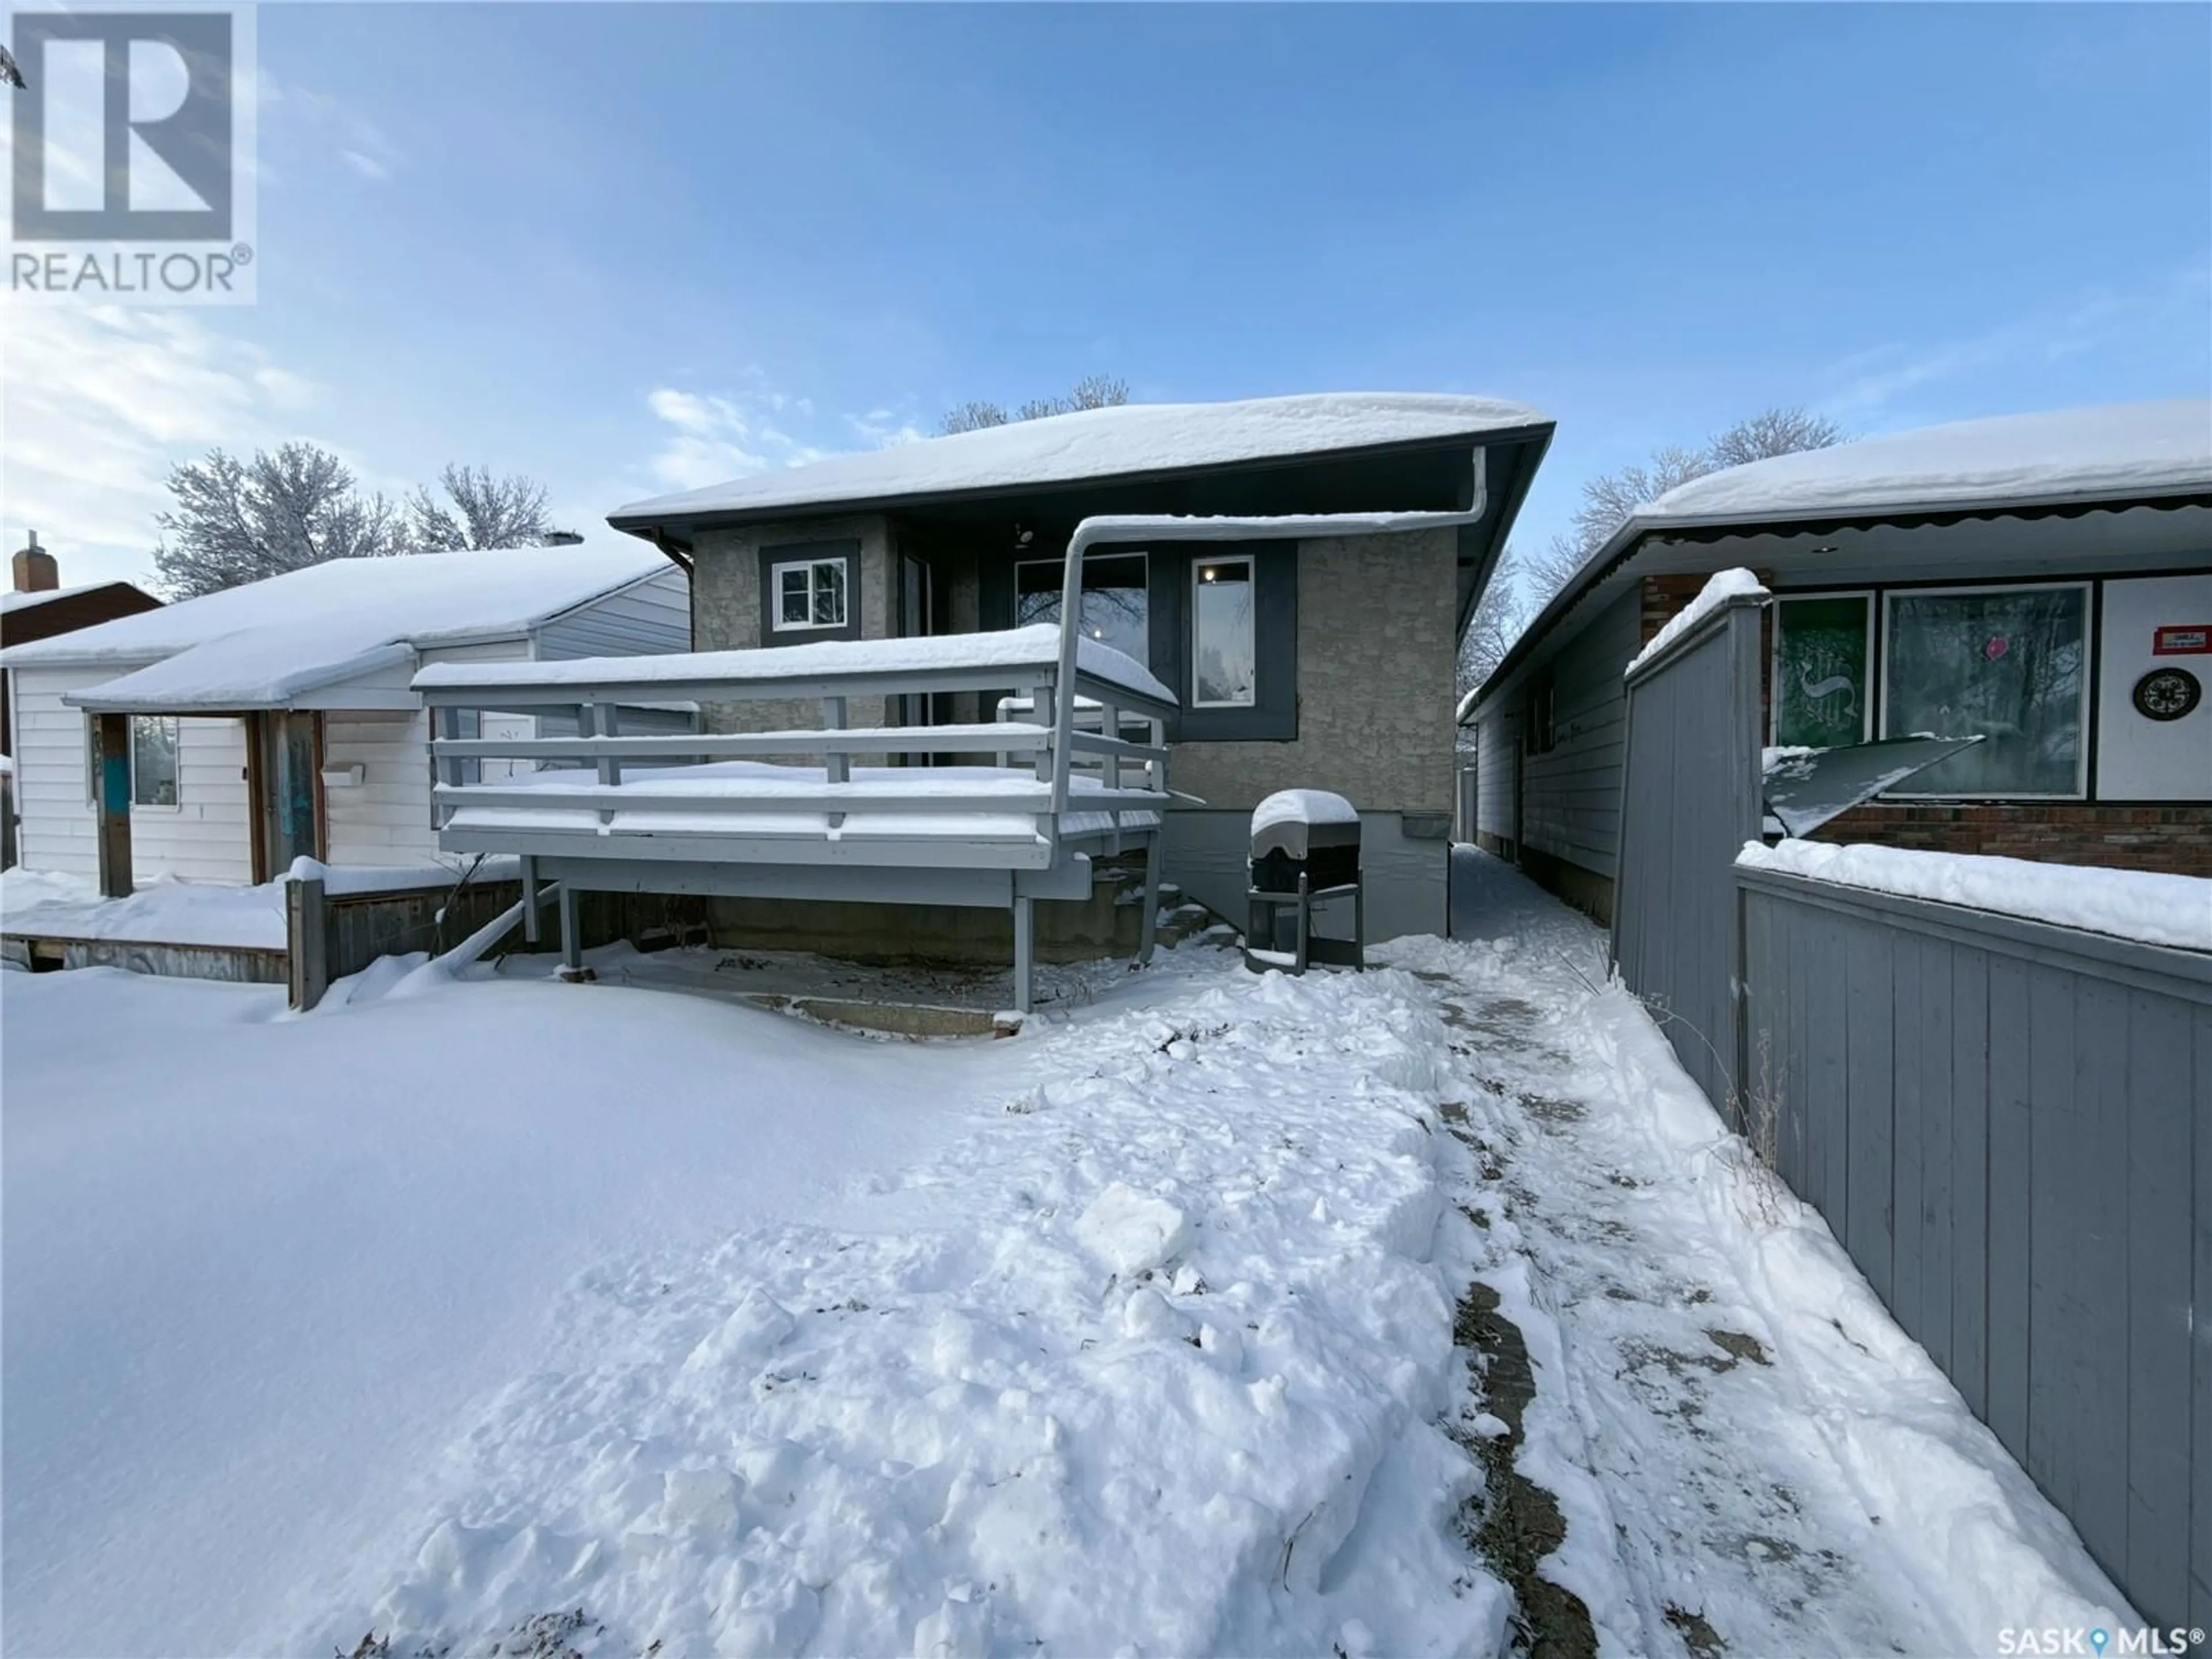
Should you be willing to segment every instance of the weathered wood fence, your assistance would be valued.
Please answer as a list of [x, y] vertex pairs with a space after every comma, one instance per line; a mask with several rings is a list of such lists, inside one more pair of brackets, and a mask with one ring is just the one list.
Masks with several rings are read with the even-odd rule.
[[1923, 1346], [2154, 1625], [2212, 1626], [2212, 1340], [2193, 1322], [2200, 1291], [2212, 1297], [2212, 957], [1748, 868], [1740, 871], [1744, 998], [1741, 1073], [1747, 1132], [1770, 1126], [1778, 1172], [1822, 1214], [1904, 1328]]

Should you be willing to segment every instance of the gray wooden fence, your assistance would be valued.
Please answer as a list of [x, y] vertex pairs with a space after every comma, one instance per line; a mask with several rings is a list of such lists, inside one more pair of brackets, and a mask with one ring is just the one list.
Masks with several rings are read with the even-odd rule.
[[1763, 871], [1739, 870], [1744, 1005], [1741, 1070], [1749, 1133], [1770, 1122], [1778, 1170], [1824, 1217], [1905, 1329], [1923, 1345], [2154, 1625], [2212, 1626], [2212, 1326], [2194, 1326], [2198, 1291], [2212, 1293], [2212, 957]]
[[1684, 1066], [1715, 1103], [1729, 1110], [1735, 1041], [1734, 982], [1737, 976], [1734, 859], [1759, 830], [1759, 610], [1763, 595], [1732, 598], [1628, 674], [1620, 846], [1612, 933], [1613, 959], [1625, 982], [1651, 1006]]

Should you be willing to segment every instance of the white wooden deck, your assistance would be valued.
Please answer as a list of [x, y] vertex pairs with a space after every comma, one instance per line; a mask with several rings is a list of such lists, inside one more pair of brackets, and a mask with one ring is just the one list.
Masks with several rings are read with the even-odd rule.
[[[1171, 798], [1163, 724], [1174, 710], [1169, 690], [1127, 656], [1048, 625], [990, 634], [905, 641], [842, 641], [720, 653], [426, 667], [413, 682], [440, 722], [432, 746], [441, 777], [434, 791], [442, 851], [520, 856], [530, 894], [550, 880], [561, 903], [567, 965], [580, 969], [573, 898], [580, 890], [637, 891], [986, 906], [1012, 910], [1018, 1006], [1029, 1006], [1035, 899], [1088, 897], [1094, 854], [1144, 851], [1147, 914], [1156, 900], [1163, 817]], [[649, 704], [770, 702], [817, 705], [818, 726], [753, 732], [623, 735], [621, 711]], [[849, 726], [846, 716], [855, 698], [902, 699], [954, 691], [1006, 692], [1030, 718], [970, 725]], [[464, 737], [465, 711], [572, 715], [575, 737]], [[539, 769], [491, 781], [470, 781], [485, 762]], [[930, 764], [945, 756], [991, 756], [993, 764]], [[537, 905], [525, 917], [534, 939]]]

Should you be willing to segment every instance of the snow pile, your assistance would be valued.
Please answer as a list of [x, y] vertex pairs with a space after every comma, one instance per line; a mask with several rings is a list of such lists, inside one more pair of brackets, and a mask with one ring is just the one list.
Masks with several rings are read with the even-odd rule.
[[1740, 867], [1775, 871], [1902, 896], [1928, 900], [2102, 933], [2148, 944], [2203, 951], [2212, 951], [2212, 879], [2166, 873], [2120, 870], [1862, 844], [1837, 845], [1787, 839], [1771, 848], [1749, 842], [1735, 860]]
[[[441, 663], [425, 666], [413, 678], [415, 688], [542, 688], [612, 682], [626, 684], [666, 684], [895, 674], [907, 672], [1046, 668], [1058, 663], [1061, 630], [1056, 623], [1039, 623], [1011, 629], [896, 639], [817, 641], [806, 644], [712, 652], [493, 664]], [[1127, 654], [1095, 639], [1079, 640], [1079, 671], [1156, 699], [1174, 702], [1174, 693]]]
[[1449, 1540], [1450, 1510], [1474, 1476], [1467, 1457], [1431, 1425], [1450, 1395], [1452, 1287], [1428, 1258], [1440, 1210], [1431, 1123], [1449, 1055], [1427, 999], [1407, 975], [1242, 980], [1212, 952], [1169, 1000], [933, 1058], [942, 1069], [898, 1088], [901, 1106], [944, 1111], [964, 1079], [967, 1133], [869, 1183], [864, 1231], [791, 1223], [748, 1226], [716, 1247], [608, 1261], [564, 1299], [544, 1351], [454, 1442], [428, 1510], [393, 1527], [387, 1547], [259, 1644], [266, 1650], [319, 1651], [375, 1627], [406, 1650], [458, 1638], [470, 1651], [544, 1610], [581, 1605], [607, 1628], [607, 1652], [1022, 1652], [1486, 1651], [1503, 1625], [1503, 1595]]
[[1779, 518], [1819, 512], [2179, 492], [2212, 486], [2212, 402], [2197, 399], [2017, 415], [1941, 425], [1756, 461], [1680, 484], [1635, 514], [1639, 522], [1731, 518]]
[[389, 558], [340, 559], [7, 650], [0, 657], [10, 667], [46, 663], [108, 665], [135, 671], [65, 698], [75, 706], [127, 705], [134, 710], [277, 708], [301, 692], [406, 661], [414, 647], [521, 634], [538, 623], [669, 568], [653, 549], [625, 544], [454, 552]]
[[1673, 644], [1731, 599], [1765, 599], [1768, 592], [1748, 568], [1735, 568], [1715, 573], [1690, 604], [1671, 618], [1637, 654], [1623, 673], [1631, 678], [1644, 665], [1664, 653]]
[[0, 872], [0, 927], [10, 933], [64, 939], [185, 945], [284, 950], [288, 941], [283, 883], [238, 886], [187, 881], [168, 875], [140, 885], [128, 899], [102, 897], [95, 881], [69, 875], [16, 867]]
[[1315, 789], [1287, 789], [1273, 793], [1261, 802], [1252, 814], [1250, 831], [1254, 836], [1279, 823], [1337, 824], [1358, 823], [1358, 810], [1342, 795]]
[[1551, 418], [1525, 405], [1488, 398], [1418, 393], [1328, 393], [1205, 404], [1127, 404], [1026, 421], [829, 459], [629, 504], [609, 516], [618, 526], [650, 524], [691, 515], [738, 514], [1134, 476], [1507, 432], [1548, 425]]

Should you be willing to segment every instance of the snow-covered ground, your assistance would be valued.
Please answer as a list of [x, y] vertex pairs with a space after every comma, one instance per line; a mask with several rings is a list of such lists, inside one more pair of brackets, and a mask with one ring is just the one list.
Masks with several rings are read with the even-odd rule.
[[[1594, 931], [1479, 857], [1462, 867], [1491, 942], [1400, 941], [1367, 975], [1250, 976], [1231, 951], [1193, 943], [1003, 1042], [888, 1043], [669, 991], [379, 970], [298, 1018], [272, 990], [85, 973], [4, 975], [4, 1613], [9, 1650], [58, 1654], [347, 1653], [372, 1629], [399, 1656], [483, 1653], [551, 1633], [586, 1653], [1492, 1653], [1510, 1639], [1513, 1595], [1486, 1559], [1507, 1474], [1554, 1494], [1567, 1535], [1540, 1570], [1580, 1600], [1604, 1653], [1672, 1653], [1707, 1627], [1734, 1653], [1985, 1650], [1995, 1624], [2112, 1624], [2116, 1599], [2064, 1527], [1883, 1313], [1820, 1224], [1747, 1164], [1632, 1000], [1602, 985]], [[1489, 1351], [1509, 1323], [1534, 1362], [1525, 1405], [1492, 1358], [1487, 1397], [1458, 1339]]]
[[287, 942], [286, 901], [282, 882], [243, 886], [165, 878], [142, 883], [129, 898], [105, 899], [94, 881], [71, 875], [16, 867], [0, 872], [0, 929], [60, 938], [283, 950]]

